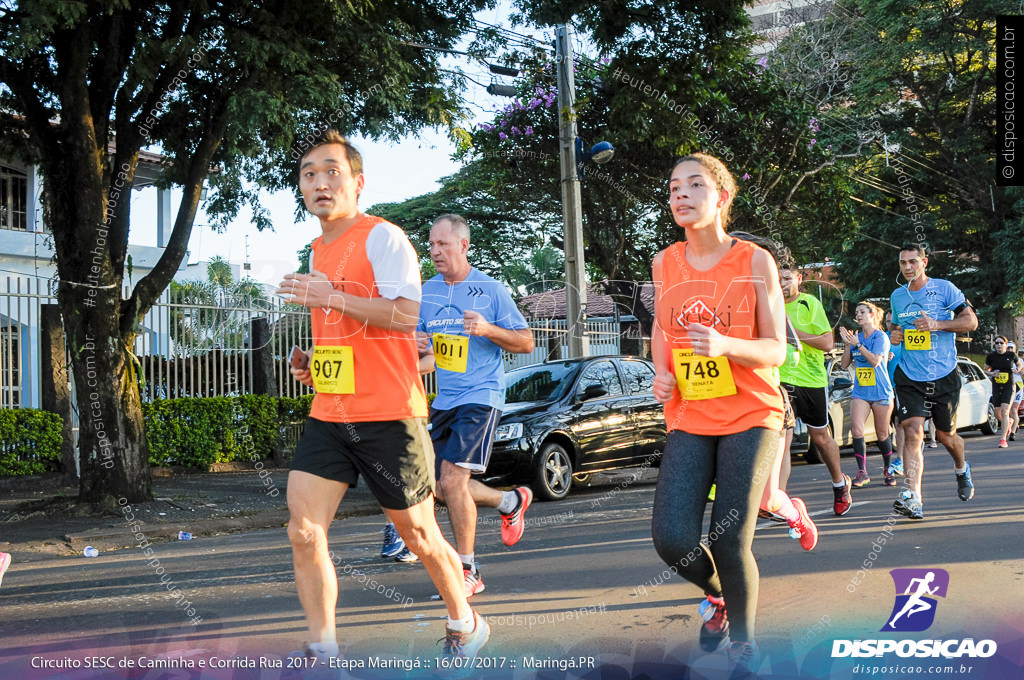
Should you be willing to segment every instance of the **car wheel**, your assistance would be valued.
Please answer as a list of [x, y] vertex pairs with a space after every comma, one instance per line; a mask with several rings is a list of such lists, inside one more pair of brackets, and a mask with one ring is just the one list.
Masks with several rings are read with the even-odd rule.
[[568, 495], [573, 482], [572, 463], [571, 457], [564, 447], [557, 443], [551, 442], [544, 446], [535, 463], [533, 489], [538, 498], [549, 501], [555, 501], [563, 499]]
[[979, 426], [979, 429], [983, 435], [994, 435], [999, 431], [999, 427], [994, 406], [990, 402], [987, 406], [987, 420]]
[[[804, 454], [804, 459], [807, 464], [819, 464], [824, 463], [820, 452], [810, 435], [808, 430], [808, 446], [806, 451]], [[827, 427], [829, 435], [834, 441], [833, 427], [830, 420]]]

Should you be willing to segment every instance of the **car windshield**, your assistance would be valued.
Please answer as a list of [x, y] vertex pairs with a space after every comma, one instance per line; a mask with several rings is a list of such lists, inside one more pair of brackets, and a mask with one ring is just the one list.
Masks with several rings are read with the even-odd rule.
[[561, 392], [564, 385], [571, 382], [571, 378], [578, 369], [579, 364], [575, 362], [568, 363], [559, 362], [531, 366], [511, 371], [505, 375], [506, 389], [505, 403], [546, 401], [556, 398]]

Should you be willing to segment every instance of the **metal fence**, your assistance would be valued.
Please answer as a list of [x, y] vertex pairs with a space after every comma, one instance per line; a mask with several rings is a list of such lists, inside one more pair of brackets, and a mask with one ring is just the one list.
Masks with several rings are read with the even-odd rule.
[[[222, 290], [198, 287], [165, 291], [144, 318], [132, 352], [139, 363], [141, 397], [144, 402], [162, 398], [229, 396], [252, 393], [254, 382], [253, 321], [265, 319], [269, 335], [260, 341], [269, 346], [274, 368], [274, 383], [278, 396], [296, 397], [313, 392], [290, 377], [286, 359], [293, 345], [306, 348], [313, 344], [308, 311], [272, 296], [237, 296]], [[50, 280], [26, 277], [7, 277], [6, 292], [0, 288], [0, 408], [41, 407], [40, 317], [42, 304], [56, 303], [54, 284]], [[531, 354], [505, 354], [505, 369], [510, 370], [568, 354], [565, 319], [548, 319], [531, 321], [536, 347]], [[592, 355], [613, 354], [620, 352], [620, 331], [617, 321], [593, 318], [587, 325]], [[434, 373], [423, 377], [428, 392], [437, 392]]]

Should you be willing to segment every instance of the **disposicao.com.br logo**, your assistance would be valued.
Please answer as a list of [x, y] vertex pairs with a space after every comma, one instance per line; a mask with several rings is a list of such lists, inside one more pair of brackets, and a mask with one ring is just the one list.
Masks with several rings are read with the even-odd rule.
[[[936, 568], [907, 568], [890, 570], [896, 590], [895, 601], [891, 612], [880, 632], [920, 632], [928, 629], [934, 621], [938, 603], [937, 597], [946, 598], [950, 578], [947, 570]], [[960, 657], [985, 658], [993, 656], [998, 649], [994, 640], [982, 640], [976, 643], [972, 638], [941, 640], [930, 639], [918, 640], [869, 639], [865, 640], [834, 640], [831, 657], [880, 657], [888, 653], [894, 653], [900, 657], [934, 657], [955, 658]]]

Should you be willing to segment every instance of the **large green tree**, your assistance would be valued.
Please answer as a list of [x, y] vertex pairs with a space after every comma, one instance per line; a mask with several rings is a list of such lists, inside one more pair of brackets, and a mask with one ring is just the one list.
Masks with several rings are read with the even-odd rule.
[[[1011, 333], [1013, 313], [1024, 313], [1024, 264], [1019, 256], [1019, 232], [1024, 216], [1024, 192], [1018, 187], [996, 187], [995, 16], [1017, 13], [1017, 4], [1002, 0], [968, 0], [946, 1], [894, 0], [882, 3], [859, 0], [840, 0], [823, 22], [801, 29], [793, 37], [795, 44], [822, 41], [833, 46], [849, 85], [843, 103], [822, 112], [822, 136], [849, 154], [858, 145], [866, 149], [848, 164], [857, 218], [853, 229], [821, 232], [822, 244], [837, 256], [839, 274], [853, 297], [887, 297], [902, 280], [897, 273], [898, 247], [905, 243], [926, 243], [931, 251], [929, 273], [955, 281], [975, 304], [984, 328]], [[804, 74], [803, 82], [814, 82], [814, 74]]]
[[[205, 207], [220, 227], [226, 225], [245, 202], [253, 205], [259, 227], [270, 225], [257, 200], [258, 189], [290, 186], [296, 136], [329, 125], [347, 133], [395, 137], [423, 125], [449, 124], [458, 106], [455, 88], [437, 62], [439, 53], [417, 45], [451, 48], [487, 0], [408, 3], [397, 0], [336, 2], [313, 0], [269, 3], [234, 0], [177, 0], [170, 2], [103, 0], [35, 0], [0, 5], [0, 155], [36, 163], [43, 180], [44, 217], [53, 236], [59, 279], [58, 299], [70, 348], [82, 417], [80, 499], [97, 500], [109, 494], [137, 501], [151, 497], [148, 458], [132, 349], [143, 316], [170, 282], [186, 250], [204, 181], [210, 184], [213, 196]], [[165, 251], [155, 268], [122, 297], [130, 221], [130, 192], [142, 149], [159, 150], [165, 157], [162, 183], [180, 185], [183, 194]]]
[[[521, 0], [518, 4], [522, 21], [546, 28], [565, 21], [575, 26], [589, 55], [575, 59], [578, 127], [587, 145], [605, 138], [616, 146], [616, 156], [607, 166], [585, 165], [581, 181], [585, 251], [589, 277], [609, 280], [606, 290], [628, 309], [649, 323], [636, 282], [648, 280], [653, 254], [681, 236], [667, 211], [667, 181], [676, 157], [701, 149], [724, 159], [741, 185], [733, 211], [733, 227], [782, 239], [804, 260], [822, 260], [821, 243], [812, 235], [826, 224], [830, 230], [849, 223], [848, 181], [838, 165], [838, 154], [817, 141], [816, 100], [795, 91], [779, 73], [751, 52], [755, 40], [742, 2], [688, 3], [658, 1], [589, 3]], [[548, 45], [539, 43], [511, 54], [507, 61], [521, 69], [517, 96], [490, 121], [456, 136], [465, 167], [433, 194], [408, 201], [395, 210], [411, 215], [417, 206], [449, 205], [457, 198], [483, 222], [491, 215], [512, 215], [520, 223], [508, 237], [524, 248], [540, 233], [554, 248], [563, 248], [558, 129], [559, 111], [556, 94], [556, 63]], [[513, 242], [507, 251], [518, 252]]]

